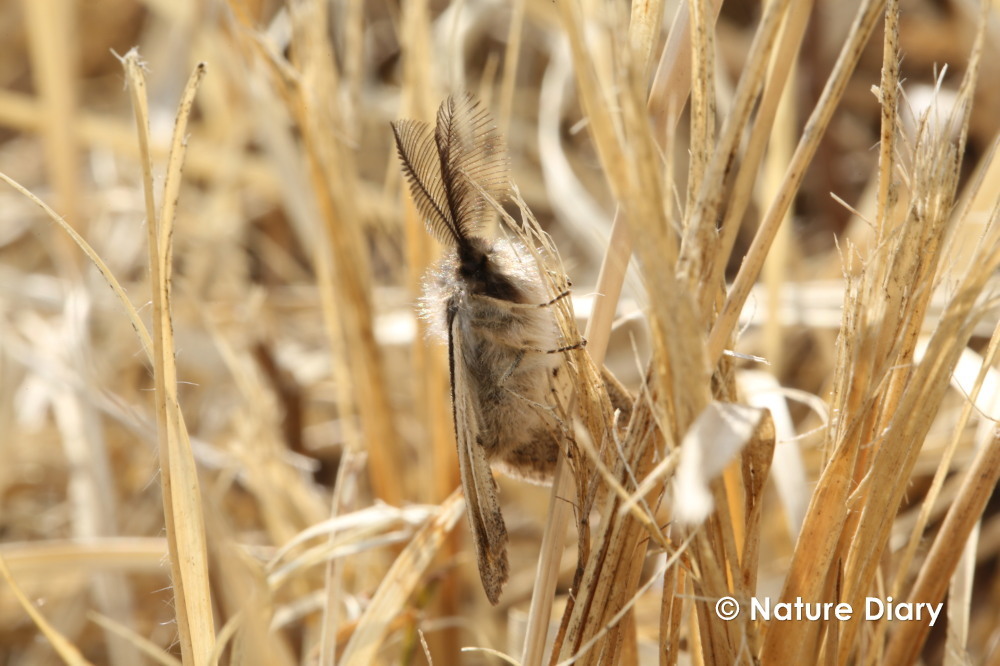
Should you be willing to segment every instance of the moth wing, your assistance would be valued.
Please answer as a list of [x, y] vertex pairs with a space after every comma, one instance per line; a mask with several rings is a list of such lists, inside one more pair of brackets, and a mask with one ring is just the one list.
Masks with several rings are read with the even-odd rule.
[[509, 575], [509, 567], [506, 547], [508, 538], [498, 499], [496, 484], [480, 438], [478, 408], [471, 376], [463, 356], [461, 325], [452, 315], [449, 330], [449, 355], [453, 396], [453, 404], [461, 482], [466, 499], [467, 511], [476, 550], [479, 570], [484, 589], [490, 602], [496, 605]]

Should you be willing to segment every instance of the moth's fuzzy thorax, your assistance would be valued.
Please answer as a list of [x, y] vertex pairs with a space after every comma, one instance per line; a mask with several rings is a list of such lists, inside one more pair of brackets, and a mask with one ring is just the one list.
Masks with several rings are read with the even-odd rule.
[[[470, 305], [470, 300], [479, 300], [482, 307], [488, 307], [488, 301], [473, 297], [483, 295], [523, 304], [540, 304], [551, 300], [541, 279], [538, 267], [530, 250], [519, 241], [503, 238], [492, 241], [473, 238], [474, 247], [481, 252], [486, 262], [480, 271], [489, 274], [487, 279], [470, 273], [458, 250], [450, 247], [443, 258], [426, 273], [423, 282], [423, 295], [419, 300], [418, 313], [428, 326], [428, 335], [446, 343], [448, 339], [447, 306], [453, 300], [465, 306]], [[525, 337], [538, 343], [541, 348], [549, 349], [555, 344], [558, 334], [551, 312], [543, 308], [527, 317], [536, 324], [530, 326], [531, 330], [523, 332]], [[489, 293], [490, 289], [484, 286], [485, 281], [501, 281], [510, 286], [509, 298]], [[528, 344], [523, 340], [514, 344]]]

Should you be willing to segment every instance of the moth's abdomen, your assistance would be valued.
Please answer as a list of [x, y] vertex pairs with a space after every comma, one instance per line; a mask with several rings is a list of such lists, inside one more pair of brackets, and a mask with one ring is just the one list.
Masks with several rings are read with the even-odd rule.
[[489, 460], [506, 462], [505, 468], [533, 481], [541, 481], [550, 477], [556, 458], [555, 422], [549, 410], [552, 371], [561, 361], [561, 355], [542, 351], [556, 348], [557, 337], [550, 309], [507, 309], [491, 300], [470, 297], [464, 309], [457, 310], [456, 321], [463, 329], [463, 348], [461, 356], [475, 389], [481, 428], [481, 441]]

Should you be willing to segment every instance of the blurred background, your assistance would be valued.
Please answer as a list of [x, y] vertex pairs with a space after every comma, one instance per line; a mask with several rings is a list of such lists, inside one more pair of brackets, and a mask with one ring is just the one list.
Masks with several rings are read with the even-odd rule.
[[[151, 315], [143, 190], [134, 117], [119, 56], [136, 47], [145, 64], [157, 204], [180, 93], [197, 62], [207, 66], [187, 132], [187, 153], [174, 233], [173, 314], [181, 403], [200, 473], [210, 541], [235, 546], [246, 570], [266, 580], [267, 597], [253, 602], [275, 631], [275, 648], [287, 663], [312, 663], [327, 559], [340, 558], [344, 578], [340, 642], [418, 522], [395, 507], [437, 505], [458, 486], [445, 359], [413, 314], [422, 274], [439, 251], [404, 198], [389, 122], [402, 116], [430, 120], [444, 95], [467, 88], [483, 98], [507, 136], [515, 183], [543, 226], [553, 236], [573, 281], [577, 313], [585, 318], [616, 208], [577, 98], [572, 57], [555, 3], [487, 0], [345, 0], [326, 3], [255, 0], [6, 0], [0, 3], [0, 170], [51, 206], [97, 250], [147, 323]], [[0, 183], [0, 551], [22, 589], [52, 623], [94, 663], [152, 663], [119, 626], [178, 656], [160, 491], [151, 365], [121, 306], [101, 275], [68, 236], [25, 196]], [[872, 88], [880, 82], [882, 35], [877, 28], [794, 203], [782, 256], [784, 287], [777, 302], [752, 298], [737, 351], [766, 357], [776, 382], [821, 397], [829, 390], [842, 293], [844, 238], [865, 237], [866, 224], [830, 192], [866, 216], [874, 210], [880, 107]], [[512, 537], [513, 576], [500, 608], [490, 608], [480, 588], [464, 519], [393, 627], [385, 652], [399, 663], [423, 663], [416, 628], [425, 631], [433, 654], [452, 654], [468, 643], [501, 647], [531, 589], [548, 490], [502, 480], [504, 511]], [[980, 10], [969, 0], [902, 0], [901, 42], [904, 116], [950, 99], [963, 75]], [[822, 89], [856, 9], [853, 2], [818, 0], [771, 147], [787, 156]], [[1000, 128], [1000, 27], [993, 12], [971, 118], [963, 184], [987, 156]], [[759, 2], [726, 0], [717, 23], [717, 100], [723, 118], [762, 9]], [[56, 655], [5, 585], [0, 587], [0, 665], [55, 663]], [[634, 388], [644, 361], [643, 288], [635, 278], [627, 284], [608, 360], [613, 370]], [[373, 509], [370, 532], [346, 535], [339, 551], [295, 536], [330, 517], [337, 473], [339, 513]], [[993, 588], [983, 588], [982, 645], [1000, 620], [1000, 526], [995, 505], [980, 551]], [[592, 30], [625, 34], [629, 2], [583, 1]], [[761, 565], [779, 573], [793, 542], [776, 517]], [[219, 625], [235, 613], [237, 595], [212, 556]], [[673, 156], [679, 201], [685, 192], [687, 119], [681, 118]], [[819, 425], [815, 411], [794, 403], [790, 409], [799, 433]], [[752, 202], [734, 256], [741, 257], [762, 210]], [[678, 3], [667, 1], [658, 44], [664, 43]], [[810, 479], [818, 458], [804, 441], [802, 466]], [[572, 544], [566, 552], [568, 579], [576, 560]], [[976, 244], [974, 228], [955, 241]]]

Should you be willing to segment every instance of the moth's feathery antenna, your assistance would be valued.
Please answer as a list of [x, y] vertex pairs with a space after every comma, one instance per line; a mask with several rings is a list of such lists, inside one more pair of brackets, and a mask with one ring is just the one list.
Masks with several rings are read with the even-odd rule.
[[420, 121], [406, 119], [391, 123], [396, 141], [399, 158], [415, 204], [417, 209], [424, 218], [429, 232], [442, 244], [456, 246], [460, 244], [461, 240], [451, 214], [441, 173], [441, 164], [433, 134], [429, 125]]
[[480, 193], [480, 188], [498, 201], [503, 201], [510, 192], [509, 167], [505, 143], [487, 109], [470, 92], [448, 97], [439, 107], [436, 130], [432, 133], [428, 123], [412, 120], [402, 120], [392, 123], [400, 160], [418, 211], [424, 216], [428, 229], [441, 243], [463, 249], [469, 247], [469, 240], [482, 225], [491, 207]]

